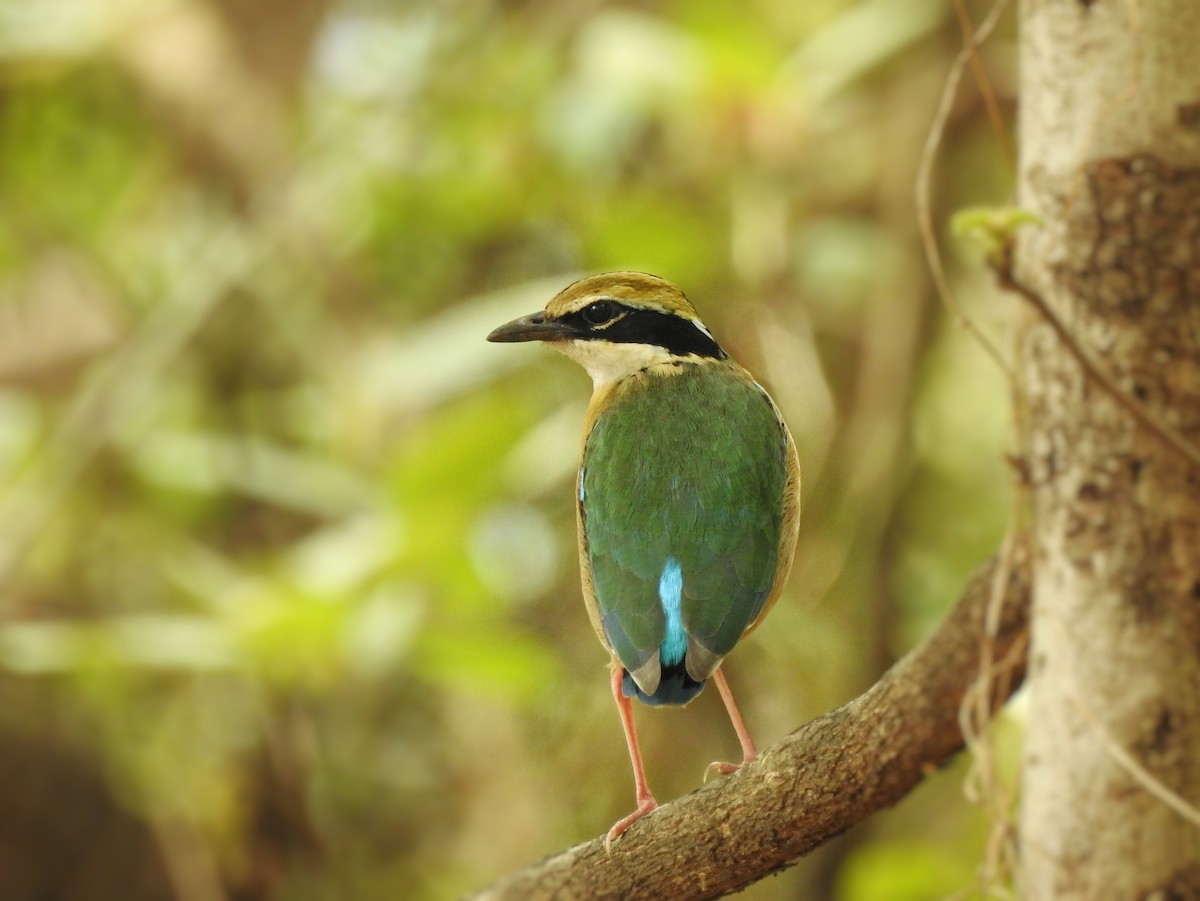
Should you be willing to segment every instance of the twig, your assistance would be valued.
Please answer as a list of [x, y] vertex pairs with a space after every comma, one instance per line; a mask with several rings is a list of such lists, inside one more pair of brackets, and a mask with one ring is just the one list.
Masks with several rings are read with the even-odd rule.
[[1080, 692], [1077, 700], [1087, 719], [1094, 729], [1094, 733], [1112, 759], [1137, 783], [1149, 793], [1153, 795], [1193, 825], [1200, 826], [1200, 809], [1190, 803], [1147, 770], [1128, 750], [1123, 747], [1103, 728], [1091, 707], [1087, 703]]
[[[1155, 776], [1108, 732], [1093, 705], [1088, 701], [1073, 666], [1063, 671], [1068, 681], [1070, 698], [1110, 758], [1136, 783], [1193, 825], [1200, 826], [1200, 809], [1191, 803]], [[1067, 641], [1073, 657], [1077, 660], [1083, 652], [1075, 638], [1075, 633], [1064, 621], [1062, 617], [1046, 617]]]
[[1059, 315], [1037, 291], [1017, 279], [1013, 270], [1011, 242], [992, 264], [1000, 286], [1016, 293], [1028, 301], [1046, 321], [1087, 374], [1143, 425], [1152, 431], [1193, 465], [1200, 467], [1200, 449], [1175, 428], [1160, 418], [1144, 404], [1123, 388], [1111, 374], [1102, 367], [1080, 343]]
[[1010, 582], [1013, 566], [1030, 567], [1017, 525], [1023, 493], [1018, 485], [1013, 497], [1013, 513], [994, 568], [981, 643], [979, 674], [964, 697], [959, 715], [959, 721], [965, 744], [973, 759], [964, 789], [969, 800], [983, 808], [988, 815], [990, 826], [984, 861], [979, 871], [980, 889], [992, 896], [1007, 896], [1004, 886], [1016, 866], [1017, 852], [1013, 819], [1014, 793], [1006, 787], [998, 773], [993, 749], [987, 738], [988, 726], [999, 704], [993, 697], [1007, 698], [1008, 692], [1002, 688], [997, 692], [994, 687], [999, 679], [1008, 677], [1014, 667], [1023, 664], [1027, 648], [1024, 642], [1013, 647], [999, 663], [995, 660], [993, 639], [1000, 627], [1005, 601], [1005, 587]]
[[974, 25], [964, 0], [954, 0], [954, 7], [964, 39], [966, 49], [970, 51], [970, 63], [973, 76], [983, 101], [989, 122], [1000, 146], [1001, 152], [1011, 170], [1016, 170], [1016, 156], [1009, 133], [1005, 126], [992, 85], [978, 51], [979, 43], [975, 36]]
[[948, 75], [934, 120], [930, 128], [922, 154], [915, 187], [915, 197], [918, 225], [927, 261], [935, 287], [942, 302], [956, 323], [974, 337], [1010, 380], [1014, 380], [1014, 375], [1006, 360], [992, 341], [965, 312], [958, 303], [949, 284], [938, 244], [933, 222], [930, 184], [934, 165], [956, 93], [964, 71], [977, 49], [988, 37], [1008, 4], [1008, 0], [997, 0], [990, 12], [959, 53]]

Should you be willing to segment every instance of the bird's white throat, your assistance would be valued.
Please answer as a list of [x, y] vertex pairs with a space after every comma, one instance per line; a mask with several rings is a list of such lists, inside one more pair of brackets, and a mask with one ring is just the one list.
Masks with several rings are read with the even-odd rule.
[[634, 343], [617, 343], [601, 340], [571, 340], [556, 342], [553, 346], [563, 354], [583, 366], [592, 379], [595, 391], [606, 387], [650, 366], [667, 363], [677, 358], [658, 345]]

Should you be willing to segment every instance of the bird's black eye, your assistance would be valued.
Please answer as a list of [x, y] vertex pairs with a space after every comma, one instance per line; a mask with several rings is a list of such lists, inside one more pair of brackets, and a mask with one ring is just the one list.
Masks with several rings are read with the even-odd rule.
[[619, 305], [612, 301], [603, 300], [592, 303], [581, 310], [582, 319], [589, 325], [598, 326], [612, 321], [619, 314]]

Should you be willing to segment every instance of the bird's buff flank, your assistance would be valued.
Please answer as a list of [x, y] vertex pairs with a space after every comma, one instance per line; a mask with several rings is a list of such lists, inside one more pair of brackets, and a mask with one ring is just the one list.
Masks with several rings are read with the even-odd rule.
[[[684, 705], [696, 696], [710, 677], [716, 684], [741, 744], [744, 764], [757, 754], [719, 665], [740, 639], [759, 624], [779, 595], [793, 562], [799, 514], [799, 467], [794, 442], [777, 408], [764, 389], [720, 347], [680, 290], [661, 278], [637, 272], [615, 272], [586, 278], [567, 287], [539, 312], [500, 326], [487, 337], [492, 342], [544, 341], [584, 366], [595, 386], [586, 417], [576, 498], [580, 564], [585, 605], [598, 637], [612, 658], [612, 691], [619, 710], [634, 771], [638, 808], [609, 829], [608, 845], [657, 805], [646, 783], [630, 698], [652, 705]], [[710, 768], [729, 774], [740, 765], [715, 762]]]

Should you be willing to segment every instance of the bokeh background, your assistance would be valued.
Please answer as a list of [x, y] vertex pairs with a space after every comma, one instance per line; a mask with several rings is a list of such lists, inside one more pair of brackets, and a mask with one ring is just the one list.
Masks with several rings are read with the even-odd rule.
[[[550, 852], [600, 834], [633, 804], [631, 776], [601, 652], [582, 611], [575, 558], [572, 480], [589, 383], [583, 372], [544, 348], [486, 345], [491, 327], [539, 307], [577, 275], [621, 267], [652, 271], [681, 285], [720, 340], [770, 387], [790, 422], [804, 462], [804, 515], [797, 564], [783, 602], [726, 666], [760, 747], [857, 694], [934, 626], [1006, 527], [1011, 416], [1004, 376], [946, 312], [932, 289], [916, 224], [913, 187], [927, 130], [963, 34], [951, 0], [567, 0], [5, 0], [0, 10], [0, 891], [2, 899], [347, 899], [455, 897]], [[966, 760], [935, 776], [904, 802], [744, 896], [856, 901], [974, 896], [990, 822], [965, 796]], [[1013, 164], [970, 79], [954, 101], [932, 181], [933, 208], [959, 302], [1002, 343], [1012, 308], [945, 224], [957, 208], [1009, 198]], [[707, 763], [738, 749], [714, 692], [684, 710], [638, 710], [651, 783], [661, 801], [694, 789]], [[1012, 118], [1014, 43], [1006, 22], [981, 57], [1004, 118]]]

